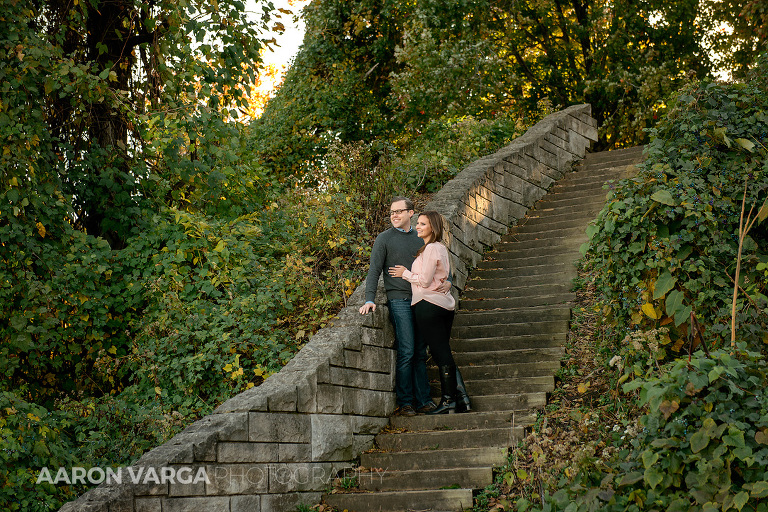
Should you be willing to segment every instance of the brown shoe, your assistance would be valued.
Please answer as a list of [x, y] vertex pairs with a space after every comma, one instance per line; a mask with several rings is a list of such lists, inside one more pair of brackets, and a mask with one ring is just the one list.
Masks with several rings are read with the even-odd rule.
[[394, 414], [398, 416], [407, 416], [409, 417], [414, 416], [417, 414], [413, 407], [410, 405], [407, 405], [399, 407]]
[[436, 406], [433, 402], [429, 402], [424, 405], [420, 407], [416, 410], [417, 413], [422, 414], [427, 414], [437, 409], [437, 404]]

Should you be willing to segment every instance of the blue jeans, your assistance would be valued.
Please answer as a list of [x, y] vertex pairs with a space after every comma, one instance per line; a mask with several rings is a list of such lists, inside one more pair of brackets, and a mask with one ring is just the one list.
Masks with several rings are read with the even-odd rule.
[[396, 361], [396, 379], [395, 392], [398, 406], [412, 405], [416, 407], [420, 407], [431, 401], [426, 369], [426, 345], [420, 337], [416, 337], [413, 316], [409, 299], [396, 299], [388, 301], [390, 319], [393, 325], [395, 333]]

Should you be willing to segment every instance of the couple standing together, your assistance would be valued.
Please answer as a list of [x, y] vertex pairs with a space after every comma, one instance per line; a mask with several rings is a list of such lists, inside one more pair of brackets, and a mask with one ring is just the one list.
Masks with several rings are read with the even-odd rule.
[[[390, 210], [391, 228], [380, 234], [374, 243], [366, 283], [366, 302], [360, 309], [361, 315], [377, 309], [374, 302], [379, 275], [384, 274], [384, 284], [387, 295], [390, 319], [394, 327], [397, 352], [396, 361], [396, 395], [398, 408], [396, 414], [412, 416], [418, 413], [435, 414], [470, 411], [471, 406], [463, 381], [452, 357], [449, 340], [456, 302], [451, 294], [449, 253], [442, 242], [445, 228], [442, 216], [433, 210], [420, 213], [414, 230], [411, 226], [411, 219], [414, 214], [414, 205], [408, 198], [397, 196], [392, 199]], [[431, 399], [426, 369], [426, 351], [427, 345], [438, 367], [441, 387], [441, 400], [437, 406]]]

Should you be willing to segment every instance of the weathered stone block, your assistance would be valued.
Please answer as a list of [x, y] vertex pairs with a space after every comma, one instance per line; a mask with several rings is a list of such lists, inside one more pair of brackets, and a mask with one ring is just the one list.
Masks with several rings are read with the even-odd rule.
[[310, 421], [308, 416], [304, 414], [291, 414], [263, 413], [258, 412], [250, 414], [249, 423], [249, 441], [259, 443], [274, 443], [278, 442], [299, 443], [308, 443], [310, 440], [309, 430], [310, 426]]
[[325, 414], [311, 414], [312, 436], [311, 446], [312, 450], [312, 461], [341, 461], [348, 460], [354, 457], [352, 449], [353, 439], [352, 420], [348, 415]]
[[375, 436], [373, 435], [353, 435], [352, 452], [355, 453], [362, 453], [372, 448], [373, 448]]
[[[331, 376], [330, 383], [347, 387], [370, 389], [388, 391], [392, 390], [394, 386], [394, 373], [378, 373], [348, 368], [331, 367], [330, 372]], [[390, 357], [394, 358], [394, 351]]]
[[368, 345], [363, 345], [363, 349], [359, 351], [347, 350], [344, 353], [345, 367], [358, 369], [372, 372], [389, 373], [393, 371], [394, 367], [394, 362], [393, 351], [390, 349]]
[[206, 469], [210, 482], [206, 487], [206, 491], [209, 496], [223, 496], [243, 494], [258, 494], [267, 492], [269, 487], [269, 470], [270, 464], [219, 464], [215, 465], [208, 465]]
[[162, 512], [230, 512], [230, 499], [227, 497], [182, 497], [178, 498], [167, 498], [162, 501]]
[[275, 509], [270, 509], [262, 508], [262, 495], [246, 495], [244, 496], [232, 496], [230, 499], [230, 512], [260, 512], [263, 510], [266, 512]]
[[169, 496], [202, 496], [206, 494], [206, 484], [204, 478], [198, 478], [199, 470], [205, 466], [195, 465], [174, 466], [175, 474], [175, 478], [169, 482]]
[[312, 448], [311, 444], [292, 444], [280, 443], [279, 448], [278, 462], [300, 462], [312, 460]]
[[346, 414], [387, 417], [391, 415], [395, 407], [395, 396], [394, 392], [377, 391], [348, 388], [342, 388], [343, 398], [344, 402], [343, 413]]
[[268, 443], [252, 442], [222, 442], [217, 445], [217, 461], [220, 463], [239, 463], [268, 462], [278, 460], [278, 446], [277, 442]]
[[374, 435], [379, 433], [389, 422], [389, 418], [385, 417], [357, 416], [350, 416], [352, 424], [352, 429], [354, 434], [369, 434]]
[[284, 494], [299, 491], [321, 491], [328, 487], [332, 482], [339, 470], [350, 467], [349, 463], [335, 462], [331, 463], [300, 463], [272, 464], [269, 468], [269, 494]]
[[342, 387], [328, 384], [317, 384], [317, 406], [316, 408], [318, 413], [333, 413], [338, 414], [342, 413], [343, 407], [343, 400]]
[[[162, 512], [162, 503], [161, 498], [157, 497], [153, 497], [149, 498], [145, 497], [136, 497], [134, 504], [134, 508], [135, 512]], [[64, 512], [64, 508], [59, 511]]]

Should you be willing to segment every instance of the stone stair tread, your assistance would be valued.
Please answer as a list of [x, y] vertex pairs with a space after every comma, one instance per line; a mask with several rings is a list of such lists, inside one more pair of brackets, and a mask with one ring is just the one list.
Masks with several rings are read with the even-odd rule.
[[441, 489], [439, 490], [422, 490], [390, 491], [358, 493], [330, 494], [325, 496], [325, 503], [336, 508], [350, 512], [391, 512], [418, 511], [462, 511], [472, 507], [473, 501], [472, 489]]
[[523, 428], [519, 427], [514, 430], [509, 426], [504, 427], [469, 429], [460, 429], [425, 432], [403, 432], [378, 434], [375, 439], [378, 449], [389, 451], [415, 451], [450, 448], [488, 447], [510, 445], [514, 439], [520, 438]]
[[379, 474], [375, 471], [359, 474], [358, 485], [360, 489], [375, 491], [402, 490], [437, 489], [442, 489], [451, 487], [468, 488], [483, 488], [493, 483], [493, 466], [483, 466], [479, 467], [427, 469], [400, 471], [384, 471]]
[[360, 461], [361, 466], [368, 468], [380, 468], [384, 470], [418, 470], [422, 469], [474, 467], [503, 465], [507, 456], [507, 447], [480, 447], [478, 448], [462, 448], [412, 451], [406, 452], [369, 452], [361, 454]]
[[479, 412], [475, 411], [458, 414], [428, 415], [422, 415], [410, 417], [400, 416], [395, 416], [390, 419], [390, 427], [396, 429], [405, 429], [412, 432], [425, 432], [449, 430], [462, 430], [524, 426], [532, 425], [536, 418], [534, 413], [507, 410]]
[[473, 352], [483, 352], [495, 350], [509, 350], [535, 348], [545, 348], [564, 347], [566, 340], [565, 332], [557, 334], [544, 334], [513, 336], [496, 336], [485, 338], [479, 338], [475, 337], [462, 339], [456, 339], [451, 342], [454, 351]]
[[477, 290], [466, 290], [464, 294], [464, 300], [496, 299], [527, 298], [534, 296], [539, 296], [554, 295], [568, 293], [573, 289], [572, 283], [548, 284], [506, 287], [502, 288], [488, 288]]
[[493, 361], [497, 363], [503, 364], [515, 362], [530, 362], [534, 361], [558, 359], [562, 357], [565, 353], [564, 347], [559, 346], [555, 347], [544, 347], [528, 348], [505, 350], [499, 350], [464, 352], [458, 352], [454, 354], [454, 358], [457, 364], [460, 368], [466, 366], [475, 366], [485, 361]]
[[[548, 393], [554, 390], [554, 375], [543, 375], [545, 376], [527, 377], [512, 377], [493, 379], [484, 379], [465, 381], [466, 388], [471, 400], [481, 396], [491, 396], [496, 395], [501, 391], [508, 391], [511, 393], [534, 393], [543, 392]], [[438, 387], [434, 387], [435, 394], [439, 393]]]
[[552, 306], [554, 307], [536, 308], [520, 308], [489, 311], [460, 311], [456, 314], [453, 325], [458, 326], [483, 325], [502, 323], [524, 323], [561, 320], [569, 320], [571, 316], [570, 308], [562, 306]]
[[563, 293], [561, 294], [547, 294], [528, 297], [523, 297], [488, 299], [484, 300], [478, 299], [463, 299], [461, 303], [463, 308], [469, 310], [483, 310], [514, 307], [529, 306], [558, 305], [568, 303], [574, 299], [575, 295], [571, 293]]
[[[469, 366], [461, 366], [461, 372], [463, 377], [466, 382], [482, 379], [497, 379], [517, 377], [538, 377], [544, 375], [551, 374], [559, 369], [561, 363], [559, 358], [541, 361], [521, 363], [492, 364]], [[436, 379], [438, 374], [436, 368], [430, 366], [427, 370], [428, 377]]]

